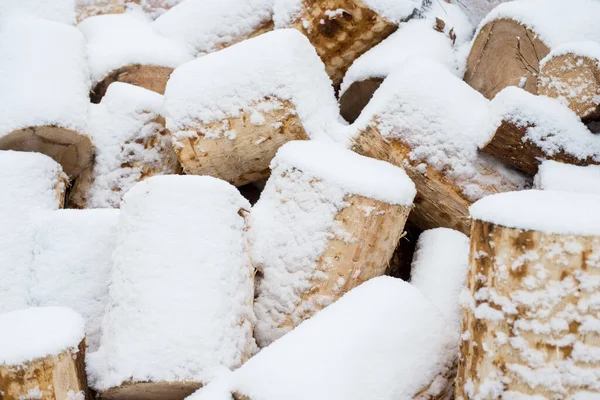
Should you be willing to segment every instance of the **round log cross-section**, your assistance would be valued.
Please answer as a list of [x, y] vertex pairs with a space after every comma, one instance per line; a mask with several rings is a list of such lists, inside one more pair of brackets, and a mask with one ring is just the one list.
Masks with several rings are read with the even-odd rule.
[[110, 84], [114, 82], [120, 82], [127, 83], [147, 89], [156, 92], [160, 94], [164, 94], [167, 82], [174, 68], [149, 65], [142, 65], [136, 64], [123, 67], [111, 72], [103, 79], [95, 85], [90, 94], [92, 103], [99, 103], [104, 96]]

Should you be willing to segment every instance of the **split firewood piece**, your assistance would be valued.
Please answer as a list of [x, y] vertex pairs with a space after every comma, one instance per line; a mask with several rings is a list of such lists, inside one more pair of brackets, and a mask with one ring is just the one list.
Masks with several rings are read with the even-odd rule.
[[600, 217], [597, 195], [589, 194], [531, 190], [489, 196], [472, 206], [470, 215], [474, 218], [471, 236], [470, 267], [467, 284], [468, 288], [461, 297], [463, 309], [461, 356], [456, 384], [456, 398], [469, 399], [516, 398], [543, 398], [554, 399], [596, 398], [600, 396], [600, 326], [598, 316], [598, 291], [600, 287]]
[[550, 53], [540, 64], [540, 74], [538, 78], [538, 94], [550, 97], [564, 99], [570, 108], [583, 120], [595, 120], [600, 119], [600, 42], [571, 42], [553, 49]]
[[543, 96], [536, 96], [516, 87], [507, 87], [491, 101], [491, 123], [488, 129], [488, 141], [481, 146], [482, 150], [531, 175], [535, 174], [542, 160], [550, 159], [578, 165], [600, 164], [600, 136], [594, 134], [584, 125], [576, 114], [558, 100]]
[[0, 242], [3, 246], [0, 255], [0, 313], [11, 311], [26, 307], [29, 303], [29, 286], [31, 279], [31, 262], [32, 264], [35, 231], [30, 220], [31, 215], [42, 210], [55, 210], [62, 207], [67, 183], [67, 178], [59, 164], [43, 154], [26, 152], [0, 151], [0, 188]]
[[96, 149], [94, 163], [81, 173], [69, 195], [69, 206], [77, 208], [119, 208], [123, 195], [139, 181], [155, 175], [179, 173], [181, 169], [171, 142], [171, 138], [164, 125], [163, 110], [163, 96], [143, 88], [116, 82], [109, 87], [101, 103], [91, 105], [89, 120], [88, 131], [94, 142]]
[[443, 3], [443, 7], [437, 2], [433, 2], [422, 19], [414, 19], [400, 25], [397, 31], [392, 34], [386, 39], [354, 61], [344, 76], [340, 91], [340, 113], [345, 120], [351, 123], [356, 120], [377, 89], [388, 75], [395, 70], [402, 67], [405, 62], [416, 57], [427, 57], [435, 59], [449, 68], [454, 68], [455, 58], [453, 46], [454, 42], [458, 45], [467, 40], [468, 35], [471, 31], [471, 27], [466, 17], [458, 5]]
[[0, 388], [2, 399], [9, 400], [34, 399], [55, 400], [84, 400], [89, 397], [87, 391], [87, 381], [84, 363], [85, 357], [85, 345], [84, 322], [80, 315], [68, 308], [58, 307], [40, 307], [38, 308], [28, 308], [0, 315]]
[[252, 308], [254, 291], [253, 272], [246, 249], [245, 216], [251, 206], [234, 187], [223, 181], [210, 177], [168, 175], [152, 177], [137, 184], [124, 197], [117, 229], [117, 243], [113, 258], [113, 269], [107, 309], [103, 323], [100, 350], [87, 356], [90, 385], [105, 399], [181, 399], [212, 379], [216, 371], [237, 368], [255, 352], [256, 346], [252, 334], [254, 318]]
[[121, 82], [133, 84], [163, 94], [170, 75], [174, 68], [192, 59], [193, 51], [185, 43], [162, 36], [144, 16], [136, 13], [105, 15], [88, 18], [78, 25], [87, 42], [87, 54], [89, 62], [92, 85], [91, 99], [93, 103], [99, 103], [112, 82]]
[[64, 171], [72, 180], [92, 161], [93, 147], [90, 138], [84, 134], [89, 103], [88, 69], [85, 54], [85, 42], [80, 32], [73, 26], [27, 16], [19, 17], [15, 15], [5, 20], [0, 26], [0, 68], [3, 72], [0, 76], [0, 105], [0, 150], [14, 150], [38, 152], [48, 155], [61, 164]]
[[550, 160], [542, 162], [534, 179], [534, 188], [542, 190], [553, 190], [573, 192], [591, 193], [600, 194], [600, 165], [590, 165], [585, 167], [562, 163]]
[[[550, 50], [567, 42], [581, 40], [600, 41], [600, 26], [597, 22], [597, 16], [600, 12], [600, 3], [594, 0], [575, 0], [567, 2], [559, 0], [518, 0], [501, 4], [488, 14], [481, 23], [469, 55], [464, 80], [490, 100], [506, 86], [518, 86], [536, 95], [538, 88], [538, 76], [540, 72], [540, 60], [547, 56]], [[572, 17], [565, 21], [565, 15]]]
[[486, 128], [489, 123], [489, 102], [479, 93], [470, 87], [443, 66], [430, 60], [414, 60], [406, 63], [404, 67], [389, 75], [353, 126], [352, 149], [361, 154], [387, 161], [405, 168], [409, 176], [415, 183], [418, 193], [410, 220], [422, 229], [446, 227], [468, 234], [470, 227], [468, 208], [473, 202], [489, 194], [526, 188], [530, 183], [526, 177], [489, 156], [478, 152], [478, 146], [486, 140]]
[[[447, 327], [447, 322], [432, 303], [415, 287], [399, 279], [390, 277], [377, 277], [352, 290], [338, 301], [325, 309], [259, 353], [238, 370], [195, 394], [189, 400], [229, 399], [244, 400], [275, 400], [279, 399], [344, 400], [376, 399], [380, 400], [444, 398], [434, 396], [439, 372], [445, 370], [458, 351], [459, 336]], [[221, 396], [213, 396], [216, 390]]]
[[295, 28], [306, 35], [323, 61], [327, 72], [336, 87], [341, 83], [344, 74], [353, 61], [386, 38], [397, 29], [398, 24], [410, 18], [421, 6], [421, 1], [415, 0], [400, 0], [393, 2], [387, 2], [383, 0], [319, 0], [315, 1], [303, 0], [275, 0], [274, 15], [275, 28]]
[[73, 0], [54, 0], [50, 1], [40, 0], [3, 0], [0, 4], [0, 20], [11, 18], [16, 14], [25, 14], [30, 16], [71, 25], [75, 25], [75, 4]]
[[184, 171], [188, 174], [208, 175], [220, 178], [238, 186], [265, 178], [269, 173], [269, 163], [280, 146], [291, 140], [326, 137], [338, 123], [339, 111], [331, 83], [324, 70], [323, 65], [308, 40], [296, 30], [286, 29], [267, 33], [183, 65], [175, 71], [168, 84], [165, 96], [167, 115], [167, 126], [173, 137], [174, 147]]
[[255, 310], [257, 317], [255, 336], [260, 347], [265, 347], [340, 297], [349, 290], [374, 277], [384, 274], [401, 235], [416, 192], [413, 184], [402, 169], [387, 163], [358, 155], [340, 146], [316, 141], [295, 141], [282, 146], [271, 164], [272, 173], [258, 203], [253, 207], [250, 223], [250, 245], [253, 264], [262, 274], [258, 283]]
[[108, 298], [108, 289], [112, 264], [112, 255], [116, 242], [115, 236], [119, 210], [106, 210], [63, 210], [38, 212], [33, 218], [35, 233], [35, 242], [30, 289], [31, 303], [40, 306], [60, 306], [71, 307], [83, 317], [85, 322], [87, 351], [94, 351], [98, 349], [101, 324]]

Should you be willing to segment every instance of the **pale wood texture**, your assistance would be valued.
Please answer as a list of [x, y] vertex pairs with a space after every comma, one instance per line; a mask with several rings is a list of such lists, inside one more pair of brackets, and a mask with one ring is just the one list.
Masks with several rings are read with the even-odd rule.
[[99, 103], [106, 92], [110, 84], [114, 82], [120, 82], [127, 83], [147, 89], [156, 92], [160, 94], [164, 94], [167, 82], [174, 68], [159, 66], [135, 64], [122, 67], [111, 72], [101, 81], [95, 85], [90, 94], [91, 101], [94, 103]]
[[511, 19], [499, 19], [490, 22], [483, 27], [477, 36], [467, 60], [467, 66], [464, 79], [467, 83], [480, 92], [487, 98], [491, 99], [499, 92], [507, 86], [519, 86], [522, 78], [527, 80], [522, 88], [537, 95], [537, 76], [539, 72], [539, 61], [549, 53], [549, 48], [538, 37], [536, 33]]
[[[303, 10], [297, 18], [293, 26], [307, 36], [324, 62], [327, 72], [336, 87], [338, 87], [347, 69], [358, 57], [383, 40], [397, 29], [397, 25], [385, 19], [369, 8], [360, 0], [303, 0]], [[341, 9], [345, 10], [340, 14], [329, 16], [325, 13]]]
[[187, 130], [195, 131], [198, 136], [182, 138], [174, 135], [175, 150], [185, 173], [189, 174], [213, 176], [228, 181], [234, 185], [239, 186], [266, 178], [270, 173], [269, 164], [279, 148], [288, 141], [309, 139], [296, 113], [295, 108], [289, 101], [268, 100], [278, 104], [270, 111], [261, 111], [265, 122], [258, 125], [251, 122], [252, 112], [246, 110], [241, 112], [239, 117], [233, 117], [207, 124], [199, 123], [200, 128], [191, 127]]
[[341, 96], [339, 100], [340, 108], [340, 114], [347, 122], [352, 123], [358, 118], [362, 111], [369, 102], [375, 92], [383, 82], [384, 78], [370, 78], [352, 83], [348, 88]]
[[85, 357], [85, 339], [75, 348], [66, 349], [59, 354], [33, 360], [20, 365], [0, 365], [0, 399], [7, 400], [37, 399], [48, 400], [64, 400], [69, 399], [78, 400], [89, 399], [84, 361]]
[[529, 140], [526, 141], [522, 140], [530, 126], [518, 126], [511, 122], [506, 121], [502, 121], [491, 140], [482, 149], [482, 151], [500, 159], [530, 175], [535, 175], [542, 160], [548, 159], [576, 165], [584, 166], [599, 163], [590, 157], [584, 160], [579, 159], [561, 150], [551, 155], [546, 154], [542, 149]]
[[193, 393], [202, 386], [202, 384], [193, 382], [147, 382], [127, 383], [119, 387], [110, 389], [99, 394], [99, 399], [114, 400], [182, 400]]
[[[553, 234], [505, 227], [486, 222], [474, 220], [471, 235], [470, 266], [467, 286], [471, 299], [464, 301], [463, 310], [461, 357], [456, 384], [456, 398], [461, 399], [476, 399], [481, 400], [505, 398], [511, 394], [516, 398], [518, 394], [550, 399], [565, 399], [582, 392], [590, 392], [590, 398], [600, 398], [600, 328], [594, 328], [593, 322], [598, 320], [597, 295], [600, 279], [600, 238]], [[495, 393], [486, 392], [485, 386], [497, 388]]]
[[118, 14], [126, 12], [127, 3], [139, 4], [145, 12], [154, 18], [171, 8], [174, 2], [167, 0], [106, 0], [101, 2], [96, 2], [92, 4], [77, 4], [77, 21], [78, 23], [89, 17], [107, 14]]
[[552, 57], [546, 61], [542, 67], [538, 79], [538, 94], [556, 98], [566, 99], [568, 107], [584, 120], [595, 120], [600, 119], [600, 60], [572, 54], [565, 54]]
[[79, 173], [91, 163], [93, 155], [93, 145], [91, 139], [86, 135], [67, 129], [54, 126], [38, 126], [36, 127], [30, 127], [14, 131], [4, 136], [0, 137], [0, 150], [11, 150], [33, 152], [38, 152], [46, 155], [52, 158], [62, 166], [64, 172], [72, 179], [76, 177]]

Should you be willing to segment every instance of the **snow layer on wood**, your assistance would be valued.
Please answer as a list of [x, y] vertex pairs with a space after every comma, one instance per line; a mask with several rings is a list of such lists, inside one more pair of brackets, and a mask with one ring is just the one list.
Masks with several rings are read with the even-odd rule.
[[480, 28], [492, 21], [498, 19], [512, 19], [531, 29], [548, 47], [553, 48], [567, 42], [586, 40], [595, 41], [600, 41], [600, 24], [598, 24], [598, 15], [600, 15], [600, 3], [596, 0], [516, 0], [501, 4], [492, 10], [480, 23]]
[[166, 38], [159, 34], [151, 22], [139, 13], [124, 13], [126, 14], [102, 15], [86, 19], [77, 26], [83, 33], [87, 43], [87, 51], [92, 81], [96, 83], [103, 79], [113, 70], [133, 64], [150, 65], [174, 68], [192, 59], [193, 55], [192, 49], [183, 42]]
[[571, 54], [584, 57], [587, 57], [593, 60], [597, 60], [600, 68], [600, 43], [593, 41], [576, 41], [574, 42], [568, 42], [552, 49], [548, 55], [540, 62], [540, 67], [543, 68], [544, 64], [551, 59], [558, 56], [563, 55]]
[[540, 166], [534, 180], [535, 188], [543, 190], [553, 190], [573, 192], [591, 193], [600, 194], [600, 165], [580, 166], [566, 164], [550, 160], [546, 160]]
[[31, 16], [68, 24], [74, 24], [76, 15], [75, 10], [75, 4], [73, 0], [2, 0], [0, 3], [0, 23], [3, 19], [14, 18], [18, 14], [26, 14]]
[[600, 211], [598, 207], [600, 203], [600, 196], [595, 194], [563, 192], [557, 191], [525, 190], [527, 191], [509, 192], [492, 195], [480, 200], [470, 207], [470, 214], [472, 218], [508, 227], [526, 230], [534, 230], [547, 233], [568, 234], [587, 236], [600, 236]]
[[[453, 44], [457, 46], [461, 45], [472, 39], [476, 24], [472, 23], [466, 13], [463, 6], [454, 2], [449, 3], [444, 1], [424, 1], [421, 11], [421, 16], [432, 23], [431, 26], [442, 30], [440, 31], [452, 38]], [[444, 22], [443, 27], [437, 25], [438, 19]]]
[[271, 21], [271, 7], [272, 0], [185, 0], [158, 18], [154, 23], [155, 28], [165, 36], [188, 44], [199, 54], [204, 54], [219, 50], [222, 46], [244, 39], [253, 33], [260, 27]]
[[[463, 8], [464, 12], [468, 15], [470, 20], [473, 25], [478, 25], [483, 18], [494, 8], [500, 4], [510, 0], [452, 0], [452, 4], [457, 4]], [[437, 0], [436, 0], [431, 1], [436, 4]]]
[[468, 268], [469, 244], [469, 238], [460, 232], [451, 229], [439, 228], [423, 232], [419, 237], [411, 268], [411, 283], [419, 289], [441, 311], [444, 316], [452, 325], [457, 334], [460, 332], [460, 326], [462, 315], [459, 303], [459, 297], [466, 284], [466, 280]]
[[95, 351], [98, 346], [102, 319], [106, 305], [112, 260], [112, 254], [115, 247], [115, 230], [118, 217], [118, 210], [59, 210], [39, 213], [34, 219], [36, 232], [34, 249], [33, 276], [31, 287], [31, 304], [37, 306], [70, 306], [84, 318], [86, 326], [86, 343], [89, 351]]
[[[118, 208], [123, 195], [139, 181], [146, 170], [165, 173], [175, 173], [175, 169], [165, 168], [164, 158], [169, 152], [173, 152], [170, 137], [161, 135], [162, 125], [155, 120], [163, 114], [163, 96], [143, 88], [118, 82], [110, 85], [100, 104], [91, 104], [88, 130], [96, 148], [95, 159], [92, 173], [94, 180], [86, 194], [86, 208]], [[145, 148], [144, 141], [154, 137], [158, 138], [152, 147]]]
[[0, 364], [17, 365], [36, 359], [58, 354], [70, 348], [76, 349], [85, 336], [83, 319], [78, 313], [69, 308], [61, 307], [36, 307], [0, 314]]
[[204, 176], [154, 176], [139, 183], [125, 195], [117, 228], [117, 239], [108, 305], [103, 327], [100, 350], [87, 358], [91, 386], [98, 390], [104, 390], [127, 381], [179, 381], [208, 382], [217, 371], [240, 366], [245, 356], [250, 356], [253, 349], [252, 322], [253, 279], [246, 248], [245, 225], [240, 209], [249, 210], [250, 205], [233, 186], [215, 178]]
[[591, 133], [576, 114], [558, 100], [544, 96], [537, 96], [517, 87], [512, 86], [504, 89], [494, 97], [491, 103], [491, 123], [488, 130], [488, 136], [491, 138], [503, 121], [512, 123], [518, 127], [528, 127], [522, 141], [529, 141], [544, 151], [549, 157], [561, 151], [578, 159], [585, 160], [590, 157], [596, 161], [600, 161], [600, 136]]
[[[238, 117], [243, 109], [247, 111], [253, 103], [263, 102], [266, 111], [273, 106], [269, 99], [289, 100], [294, 105], [305, 130], [311, 138], [327, 137], [327, 132], [338, 124], [339, 110], [332, 86], [323, 64], [309, 40], [297, 30], [284, 29], [270, 32], [182, 65], [174, 71], [167, 85], [165, 95], [167, 114], [167, 128], [176, 136], [189, 137], [190, 133], [181, 129], [200, 128], [199, 123], [205, 124], [231, 117]], [[224, 133], [218, 132], [211, 135], [217, 138]]]
[[[381, 134], [388, 140], [400, 140], [411, 147], [410, 159], [444, 172], [446, 177], [457, 184], [467, 198], [474, 201], [488, 194], [481, 186], [490, 186], [503, 187], [509, 182], [520, 187], [528, 186], [525, 176], [508, 169], [492, 158], [478, 154], [478, 147], [488, 141], [487, 127], [489, 123], [489, 101], [442, 65], [430, 59], [414, 59], [406, 62], [404, 66], [388, 76], [350, 129], [358, 130], [363, 129], [374, 120]], [[484, 176], [479, 172], [483, 169], [488, 169], [498, 172], [502, 177]]]
[[60, 182], [61, 176], [66, 180], [60, 165], [49, 157], [38, 153], [4, 151], [0, 151], [0, 201], [0, 242], [2, 246], [0, 253], [0, 312], [12, 311], [27, 306], [29, 299], [29, 286], [31, 278], [31, 265], [33, 258], [34, 230], [29, 217], [40, 210], [55, 210], [59, 208], [61, 200], [58, 192], [64, 191], [64, 183]]
[[82, 132], [85, 127], [89, 102], [89, 75], [86, 59], [84, 38], [77, 28], [60, 23], [26, 16], [28, 17], [12, 17], [0, 26], [0, 88], [0, 136], [25, 127], [51, 125]]
[[229, 399], [225, 393], [240, 392], [255, 400], [287, 399], [292, 400], [351, 400], [376, 399], [381, 400], [408, 399], [427, 386], [455, 355], [457, 350], [458, 336], [451, 332], [438, 310], [412, 285], [392, 277], [379, 277], [371, 280], [354, 289], [339, 300], [299, 326], [248, 361], [243, 367], [224, 378], [227, 382], [215, 382], [216, 389], [211, 385], [192, 396], [190, 400], [216, 400]]

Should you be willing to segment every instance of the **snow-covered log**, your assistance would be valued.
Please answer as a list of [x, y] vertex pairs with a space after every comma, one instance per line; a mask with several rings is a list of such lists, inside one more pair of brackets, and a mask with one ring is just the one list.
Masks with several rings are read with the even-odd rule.
[[94, 163], [81, 173], [69, 194], [69, 206], [77, 208], [119, 208], [123, 195], [139, 181], [155, 175], [178, 173], [181, 169], [171, 143], [171, 138], [166, 130], [163, 115], [163, 96], [143, 88], [116, 82], [109, 87], [101, 103], [91, 105], [87, 131], [94, 141], [95, 151]]
[[174, 68], [192, 59], [193, 55], [192, 49], [185, 43], [162, 36], [148, 20], [143, 15], [135, 13], [104, 15], [88, 18], [78, 25], [86, 40], [87, 55], [89, 62], [92, 85], [91, 100], [97, 104], [105, 94], [111, 82], [124, 82], [139, 86], [163, 94], [170, 75]]
[[101, 324], [107, 302], [113, 251], [115, 247], [115, 233], [119, 210], [58, 210], [41, 212], [33, 218], [35, 233], [34, 256], [32, 266], [33, 275], [30, 286], [31, 304], [37, 306], [60, 306], [71, 307], [83, 317], [86, 325], [86, 342], [88, 351], [94, 351], [98, 348]]
[[75, 177], [90, 163], [93, 152], [92, 142], [84, 133], [89, 102], [89, 82], [84, 40], [77, 28], [57, 22], [26, 16], [13, 16], [0, 23], [0, 88], [0, 150], [14, 150], [39, 152], [48, 155], [61, 164], [65, 173], [71, 178]]
[[538, 171], [534, 179], [534, 188], [542, 190], [552, 190], [574, 192], [591, 193], [600, 194], [600, 165], [590, 165], [585, 167], [562, 163], [550, 160], [546, 160], [540, 164]]
[[533, 190], [493, 195], [481, 200], [471, 207], [471, 215], [474, 220], [471, 235], [470, 268], [466, 290], [460, 298], [464, 309], [461, 356], [456, 387], [456, 399], [594, 399], [600, 397], [600, 321], [598, 313], [600, 302], [598, 291], [600, 287], [600, 214], [598, 207], [600, 195]]
[[13, 18], [18, 14], [31, 16], [71, 25], [75, 24], [75, 5], [74, 0], [54, 0], [50, 1], [46, 0], [3, 0], [0, 4], [0, 20]]
[[169, 175], [153, 177], [139, 183], [125, 195], [120, 212], [108, 304], [103, 324], [99, 351], [88, 356], [88, 371], [91, 386], [105, 398], [183, 398], [224, 370], [236, 368], [252, 355], [256, 347], [252, 334], [254, 316], [252, 308], [254, 288], [253, 273], [246, 248], [245, 217], [250, 205], [233, 186], [211, 177]]
[[489, 13], [481, 23], [467, 60], [467, 67], [464, 80], [490, 100], [506, 86], [519, 86], [532, 93], [537, 94], [540, 60], [547, 56], [550, 50], [567, 42], [581, 40], [600, 41], [600, 26], [596, 16], [600, 14], [600, 3], [594, 0], [518, 0], [501, 4]]
[[401, 235], [416, 192], [413, 184], [402, 169], [381, 161], [361, 156], [339, 146], [313, 141], [293, 141], [281, 147], [271, 164], [272, 173], [258, 203], [253, 207], [250, 220], [250, 246], [253, 265], [262, 274], [257, 286], [255, 337], [260, 347], [265, 347], [340, 297], [349, 290], [374, 277], [384, 274]]
[[223, 379], [201, 390], [189, 400], [267, 400], [364, 400], [431, 399], [436, 398], [442, 382], [439, 378], [457, 352], [459, 337], [447, 327], [447, 323], [433, 304], [412, 285], [392, 277], [377, 277], [354, 289], [337, 301], [259, 353], [238, 370]]
[[109, 14], [119, 14], [128, 11], [136, 11], [141, 10], [148, 16], [153, 19], [158, 17], [168, 10], [183, 0], [75, 0], [77, 13], [77, 21], [80, 22], [85, 19], [94, 16]]
[[600, 120], [600, 43], [592, 41], [586, 42], [571, 42], [553, 49], [548, 56], [540, 62], [540, 73], [538, 79], [538, 93], [550, 97], [564, 99], [573, 111], [584, 120]]
[[415, 207], [408, 218], [422, 229], [445, 227], [455, 229], [468, 234], [470, 227], [468, 208], [474, 201], [493, 193], [522, 189], [529, 184], [525, 177], [489, 156], [478, 153], [478, 146], [486, 140], [486, 128], [489, 123], [488, 101], [479, 93], [470, 87], [443, 66], [430, 60], [416, 59], [407, 63], [400, 69], [389, 75], [353, 126], [354, 134], [352, 148], [359, 153], [404, 167], [416, 186], [418, 194], [415, 200]]
[[176, 69], [168, 83], [165, 96], [167, 116], [167, 126], [173, 137], [175, 149], [184, 171], [189, 174], [215, 176], [238, 186], [267, 177], [269, 173], [269, 163], [280, 146], [290, 140], [328, 138], [328, 132], [333, 131], [339, 117], [337, 102], [322, 63], [307, 39], [296, 30], [286, 29], [270, 32], [192, 61]]
[[6, 151], [0, 151], [0, 204], [0, 241], [1, 245], [0, 258], [0, 312], [6, 312], [26, 307], [29, 303], [29, 285], [31, 278], [31, 265], [33, 257], [33, 244], [35, 231], [30, 220], [31, 215], [41, 210], [55, 210], [62, 207], [64, 200], [67, 179], [59, 164], [48, 157], [37, 153]]
[[38, 308], [29, 308], [0, 315], [0, 388], [0, 397], [7, 400], [47, 399], [52, 400], [83, 400], [87, 398], [87, 381], [84, 363], [85, 353], [84, 321], [74, 310], [61, 307], [42, 307]]
[[340, 84], [347, 69], [352, 63], [356, 59], [383, 40], [397, 29], [398, 24], [410, 18], [416, 9], [421, 8], [421, 1], [417, 0], [311, 0], [276, 0], [274, 6], [274, 18], [275, 28], [294, 28], [305, 34], [313, 45], [324, 63], [328, 74], [336, 87]]
[[491, 123], [488, 130], [488, 141], [481, 146], [482, 150], [531, 175], [535, 174], [542, 160], [550, 159], [578, 165], [600, 164], [600, 136], [592, 133], [576, 114], [558, 100], [543, 96], [537, 96], [516, 87], [507, 87], [491, 101]]

